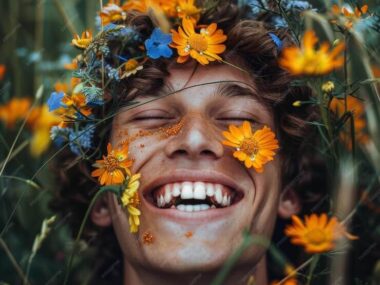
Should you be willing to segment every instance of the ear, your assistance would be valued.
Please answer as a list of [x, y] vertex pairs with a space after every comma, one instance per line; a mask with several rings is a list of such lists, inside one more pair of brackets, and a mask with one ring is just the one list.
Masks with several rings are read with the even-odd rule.
[[297, 193], [292, 188], [288, 188], [283, 190], [280, 196], [280, 200], [279, 204], [278, 213], [281, 218], [287, 219], [291, 217], [292, 215], [297, 214], [301, 211], [302, 206], [301, 201]]
[[98, 198], [93, 207], [91, 211], [91, 219], [94, 224], [101, 227], [107, 227], [111, 225], [112, 224], [111, 213], [108, 206], [107, 201], [107, 195], [102, 195], [102, 196]]

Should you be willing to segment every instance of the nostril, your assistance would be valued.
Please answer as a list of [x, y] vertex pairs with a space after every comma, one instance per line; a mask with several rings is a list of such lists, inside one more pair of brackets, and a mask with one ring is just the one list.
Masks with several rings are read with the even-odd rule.
[[214, 152], [213, 152], [210, 150], [202, 150], [200, 154], [202, 155], [209, 156], [215, 156]]

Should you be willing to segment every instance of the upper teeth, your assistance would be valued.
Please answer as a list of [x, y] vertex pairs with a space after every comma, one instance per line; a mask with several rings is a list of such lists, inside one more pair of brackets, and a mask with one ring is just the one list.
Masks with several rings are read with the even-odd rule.
[[[158, 207], [163, 207], [167, 206], [172, 202], [173, 198], [179, 197], [183, 200], [192, 199], [205, 200], [209, 197], [214, 202], [215, 202], [221, 206], [229, 206], [231, 203], [231, 193], [228, 191], [223, 191], [223, 185], [215, 183], [208, 183], [199, 181], [195, 182], [186, 181], [179, 183], [172, 183], [164, 185], [156, 196], [156, 202]], [[176, 208], [182, 210], [183, 206]], [[201, 207], [201, 209], [206, 209], [206, 207]]]

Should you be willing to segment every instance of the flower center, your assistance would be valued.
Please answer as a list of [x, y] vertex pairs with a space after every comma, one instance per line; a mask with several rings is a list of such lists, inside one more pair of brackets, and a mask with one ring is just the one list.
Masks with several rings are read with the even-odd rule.
[[130, 71], [135, 69], [137, 68], [139, 64], [137, 60], [133, 59], [130, 59], [126, 62], [125, 67], [126, 71]]
[[310, 231], [305, 235], [305, 237], [309, 242], [310, 243], [315, 245], [319, 245], [325, 242], [326, 242], [327, 238], [325, 232], [319, 229], [314, 229]]
[[258, 142], [255, 139], [251, 138], [247, 138], [249, 139], [244, 139], [243, 141], [238, 149], [238, 150], [242, 151], [250, 156], [250, 158], [252, 161], [256, 159], [255, 158], [259, 150]]
[[204, 36], [203, 36], [199, 34], [194, 34], [190, 36], [188, 40], [189, 47], [201, 53], [208, 49], [208, 43]]
[[115, 170], [119, 167], [119, 161], [116, 157], [112, 156], [108, 156], [110, 157], [106, 157], [104, 161], [105, 163], [106, 168], [108, 172], [111, 172]]

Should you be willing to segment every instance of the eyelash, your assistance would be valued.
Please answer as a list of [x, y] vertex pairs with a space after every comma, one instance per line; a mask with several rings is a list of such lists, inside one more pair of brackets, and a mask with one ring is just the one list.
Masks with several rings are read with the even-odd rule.
[[254, 119], [250, 118], [238, 118], [232, 117], [230, 118], [218, 118], [218, 120], [225, 121], [238, 121], [240, 122], [247, 121], [251, 123], [255, 124], [259, 123]]

